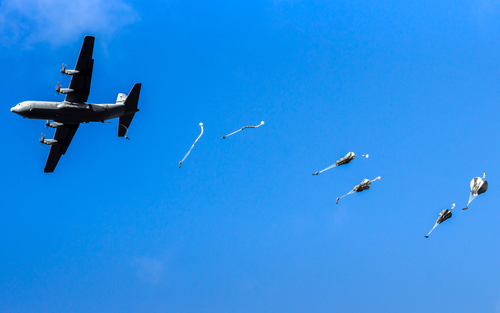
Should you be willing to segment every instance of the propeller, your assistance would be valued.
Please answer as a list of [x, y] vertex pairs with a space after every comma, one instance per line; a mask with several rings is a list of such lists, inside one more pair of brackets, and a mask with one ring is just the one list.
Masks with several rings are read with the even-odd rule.
[[50, 120], [47, 119], [45, 125], [47, 129], [48, 129], [48, 128], [50, 124]]
[[60, 82], [58, 82], [55, 88], [55, 90], [58, 96], [60, 93], [60, 91], [61, 87]]
[[41, 144], [42, 147], [44, 142], [45, 136], [42, 132], [41, 137], [39, 140], [39, 141]]
[[66, 70], [66, 63], [65, 65], [63, 62], [62, 67], [60, 71], [63, 75], [67, 73], [65, 72]]

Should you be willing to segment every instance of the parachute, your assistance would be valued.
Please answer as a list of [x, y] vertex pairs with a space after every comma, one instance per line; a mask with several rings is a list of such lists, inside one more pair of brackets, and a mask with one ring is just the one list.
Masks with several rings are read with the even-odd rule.
[[199, 123], [199, 124], [201, 128], [201, 132], [200, 134], [195, 141], [187, 153], [184, 157], [179, 163], [179, 168], [181, 168], [181, 165], [190, 153], [191, 151], [194, 147], [197, 142], [203, 134], [203, 123]]
[[226, 139], [225, 138], [230, 136], [234, 134], [247, 128], [257, 128], [263, 125], [264, 125], [265, 122], [264, 121], [260, 121], [262, 122], [258, 125], [254, 126], [249, 125], [251, 126], [245, 126], [240, 129], [237, 130], [227, 135], [223, 136], [222, 135], [222, 139]]
[[470, 183], [470, 193], [469, 200], [467, 205], [463, 210], [469, 209], [468, 208], [469, 204], [479, 195], [487, 191], [488, 187], [488, 183], [484, 178], [486, 177], [486, 173], [484, 173], [482, 178], [478, 177], [473, 178], [471, 182]]
[[[450, 210], [448, 209], [446, 209], [441, 212], [434, 226], [431, 230], [425, 237], [428, 238], [431, 232], [440, 224], [446, 220], [452, 217], [452, 214]], [[454, 203], [451, 208], [452, 210], [455, 206], [455, 205]]]
[[[312, 174], [313, 175], [317, 175], [332, 168], [340, 166], [346, 164], [350, 163], [355, 157], [355, 153], [351, 152], [348, 152], [344, 157], [336, 161], [335, 163], [328, 167], [320, 171], [318, 171]], [[362, 156], [367, 158], [370, 156], [367, 154]]]
[[338, 203], [338, 201], [342, 198], [353, 193], [355, 193], [362, 192], [362, 191], [370, 189], [371, 183], [377, 180], [380, 180], [381, 178], [379, 175], [378, 177], [372, 180], [367, 179], [363, 179], [363, 181], [359, 184], [354, 187], [350, 192], [346, 194], [341, 197], [337, 197], [336, 202], [337, 205]]

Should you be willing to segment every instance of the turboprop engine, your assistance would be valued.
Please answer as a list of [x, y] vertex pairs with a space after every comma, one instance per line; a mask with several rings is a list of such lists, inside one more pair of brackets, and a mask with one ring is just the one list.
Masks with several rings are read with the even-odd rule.
[[46, 127], [57, 128], [61, 128], [65, 125], [62, 123], [54, 122], [50, 122], [48, 119], [45, 124]]
[[66, 64], [63, 63], [62, 65], [62, 69], [59, 71], [64, 75], [73, 75], [81, 73], [77, 70], [66, 70]]
[[61, 86], [59, 82], [58, 82], [56, 86], [55, 90], [58, 94], [60, 93], [64, 94], [68, 94], [74, 91], [73, 89], [67, 88], [61, 88]]
[[45, 135], [42, 133], [40, 140], [39, 138], [40, 143], [48, 145], [53, 145], [58, 143], [58, 141], [54, 139], [45, 139]]

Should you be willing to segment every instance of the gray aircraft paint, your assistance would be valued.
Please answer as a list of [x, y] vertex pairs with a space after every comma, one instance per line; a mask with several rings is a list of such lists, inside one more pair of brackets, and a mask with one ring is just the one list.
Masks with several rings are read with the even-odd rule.
[[57, 102], [31, 101], [24, 101], [11, 108], [11, 111], [23, 117], [31, 119], [53, 120], [53, 121], [61, 123], [78, 123], [101, 122], [122, 116], [125, 112], [125, 104], [99, 104], [79, 103]]

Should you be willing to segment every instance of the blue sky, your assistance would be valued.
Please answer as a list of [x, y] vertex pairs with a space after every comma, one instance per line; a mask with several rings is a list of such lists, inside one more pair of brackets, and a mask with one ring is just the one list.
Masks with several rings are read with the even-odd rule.
[[[1, 128], [3, 136], [0, 236], [0, 312], [500, 312], [499, 221], [497, 184], [500, 99], [500, 4], [496, 1], [315, 1], [101, 1], [6, 1], [0, 2], [0, 61], [3, 65]], [[42, 173], [49, 148], [38, 143], [39, 133], [54, 134], [42, 121], [22, 119], [8, 110], [17, 103], [28, 100], [63, 101], [53, 90], [58, 81], [67, 86], [69, 79], [58, 72], [62, 63], [74, 66], [84, 35], [96, 35], [94, 71], [89, 103], [114, 102], [119, 92], [127, 93], [135, 82], [142, 82], [139, 110], [129, 129], [130, 141], [117, 137], [116, 124], [82, 124], [53, 175]], [[467, 211], [459, 210], [467, 203], [470, 180], [486, 171], [490, 189], [473, 202]], [[346, 197], [337, 206], [334, 201], [364, 179], [380, 176], [370, 190]], [[454, 203], [458, 204], [452, 218], [436, 228], [428, 240], [424, 238], [441, 211]], [[352, 163], [315, 176], [311, 174], [330, 165], [350, 151], [359, 155]], [[206, 131], [180, 169], [176, 166], [199, 134], [202, 121]], [[224, 140], [220, 137], [246, 125], [256, 125], [264, 120], [265, 126], [243, 131]]]

